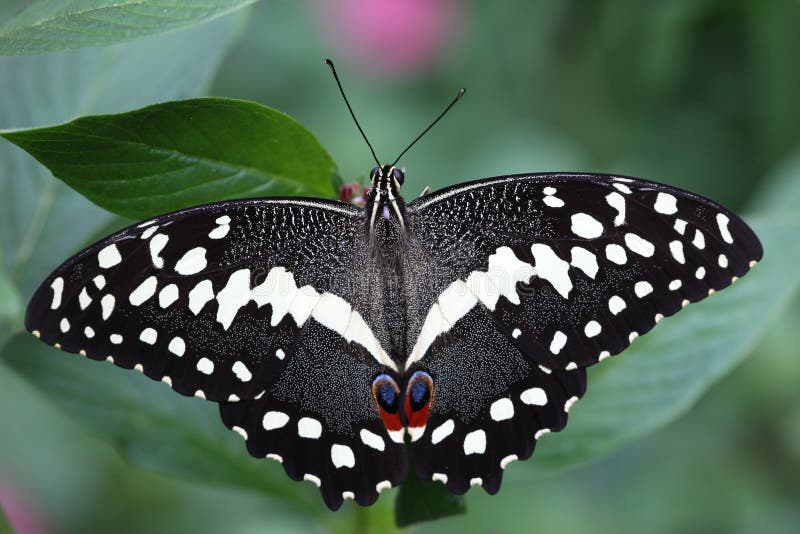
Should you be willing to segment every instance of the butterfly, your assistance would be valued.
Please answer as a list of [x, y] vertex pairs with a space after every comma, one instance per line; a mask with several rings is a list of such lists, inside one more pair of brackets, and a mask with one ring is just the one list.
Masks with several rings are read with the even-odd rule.
[[530, 457], [541, 436], [564, 429], [570, 409], [586, 390], [586, 368], [619, 353], [663, 319], [737, 281], [763, 256], [757, 235], [736, 215], [708, 198], [667, 185], [625, 176], [576, 173], [542, 173], [494, 177], [453, 186], [406, 202], [401, 195], [406, 173], [392, 164], [373, 168], [364, 206], [315, 198], [265, 198], [224, 201], [168, 213], [123, 229], [82, 250], [55, 270], [35, 292], [26, 311], [26, 328], [51, 346], [143, 373], [182, 394], [218, 403], [223, 424], [243, 437], [250, 455], [279, 461], [291, 479], [313, 482], [331, 510], [349, 498], [364, 506], [374, 503], [382, 490], [399, 485], [412, 468], [421, 479], [437, 481], [459, 495], [475, 485], [496, 494], [508, 464]]

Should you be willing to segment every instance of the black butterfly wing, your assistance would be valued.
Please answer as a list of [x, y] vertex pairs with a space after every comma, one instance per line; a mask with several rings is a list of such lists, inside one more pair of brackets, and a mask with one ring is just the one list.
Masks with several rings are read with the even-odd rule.
[[[223, 202], [175, 212], [122, 230], [84, 250], [55, 270], [35, 293], [27, 310], [26, 327], [42, 340], [61, 349], [138, 370], [184, 394], [221, 402], [225, 422], [252, 436], [247, 448], [259, 457], [280, 453], [291, 476], [308, 474], [317, 478], [329, 506], [338, 506], [345, 492], [361, 502], [371, 502], [380, 488], [397, 482], [404, 473], [405, 451], [389, 439], [370, 394], [373, 375], [396, 368], [357, 309], [369, 309], [358, 286], [345, 283], [366, 266], [362, 219], [358, 209], [339, 203], [298, 199], [264, 199]], [[386, 459], [378, 468], [364, 469], [382, 455]]]
[[[427, 257], [418, 313], [427, 314], [422, 325], [410, 332], [407, 368], [428, 370], [436, 389], [426, 432], [415, 444], [415, 464], [421, 475], [448, 474], [448, 486], [463, 491], [465, 482], [478, 477], [493, 491], [501, 469], [495, 451], [524, 440], [532, 449], [537, 425], [554, 431], [564, 425], [557, 410], [567, 408], [584, 392], [582, 369], [626, 348], [636, 337], [650, 330], [660, 319], [731, 284], [763, 256], [757, 237], [738, 216], [712, 201], [686, 191], [638, 179], [600, 175], [546, 174], [494, 178], [453, 187], [409, 203], [408, 213], [419, 257]], [[519, 392], [534, 387], [543, 391], [534, 395], [555, 411], [537, 415], [537, 424], [523, 423], [532, 409]], [[467, 453], [466, 433], [484, 429], [486, 456]], [[453, 420], [453, 451], [441, 447], [446, 441], [432, 442], [438, 425]], [[514, 413], [510, 420], [492, 418], [492, 407], [502, 396], [509, 399], [504, 413]], [[531, 453], [516, 444], [519, 458]]]
[[[336, 510], [345, 499], [353, 499], [361, 505], [373, 504], [381, 491], [397, 485], [406, 477], [406, 446], [390, 439], [376, 410], [369, 385], [375, 376], [386, 371], [369, 359], [348, 354], [355, 348], [346, 346], [334, 332], [315, 323], [310, 323], [303, 337], [299, 339], [294, 356], [282, 374], [259, 398], [231, 403], [221, 403], [221, 415], [225, 424], [245, 437], [249, 452], [256, 458], [270, 458], [280, 462], [292, 479], [308, 481], [318, 486], [327, 505]], [[345, 366], [342, 362], [354, 359], [359, 363]]]
[[421, 370], [432, 376], [435, 384], [433, 400], [424, 434], [413, 443], [413, 458], [416, 471], [420, 479], [442, 481], [451, 492], [462, 494], [472, 486], [479, 485], [492, 495], [499, 490], [503, 471], [510, 462], [530, 457], [539, 438], [545, 434], [562, 430], [566, 425], [569, 408], [585, 393], [586, 371], [582, 368], [569, 371], [550, 370], [538, 365], [523, 353], [487, 320], [483, 311], [473, 308], [447, 332], [446, 337], [432, 346], [424, 358], [411, 367], [410, 373]]

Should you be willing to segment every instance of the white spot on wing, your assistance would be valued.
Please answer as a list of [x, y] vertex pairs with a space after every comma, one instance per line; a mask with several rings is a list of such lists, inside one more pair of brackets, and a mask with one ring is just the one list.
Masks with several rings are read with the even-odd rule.
[[625, 234], [625, 242], [627, 247], [632, 251], [644, 257], [652, 257], [654, 253], [655, 249], [654, 245], [650, 242], [636, 234], [630, 233]]
[[250, 299], [250, 269], [240, 269], [231, 274], [224, 288], [217, 294], [218, 308], [216, 318], [226, 331], [229, 328], [240, 308], [246, 305]]
[[121, 262], [121, 256], [116, 245], [115, 244], [111, 244], [102, 249], [98, 254], [98, 263], [101, 268], [106, 269], [115, 266]]
[[203, 357], [198, 361], [196, 366], [197, 370], [204, 374], [209, 375], [213, 373], [214, 369], [214, 364], [209, 358]]
[[563, 207], [565, 204], [563, 200], [557, 197], [553, 196], [546, 196], [543, 200], [544, 204], [550, 207], [557, 208]]
[[653, 208], [659, 213], [667, 215], [671, 215], [677, 212], [677, 199], [671, 194], [660, 192], [657, 196], [656, 201]]
[[668, 286], [670, 290], [675, 291], [679, 289], [682, 285], [682, 281], [679, 279], [675, 279], [670, 282]]
[[653, 286], [649, 282], [645, 281], [640, 281], [635, 284], [634, 289], [635, 293], [637, 297], [642, 298], [652, 293], [653, 291]]
[[298, 435], [303, 438], [313, 439], [317, 439], [321, 436], [322, 430], [322, 425], [318, 420], [308, 417], [303, 417], [298, 422], [297, 429], [298, 427]]
[[354, 454], [351, 448], [345, 445], [337, 444], [333, 444], [331, 448], [331, 461], [336, 468], [340, 468], [344, 467], [351, 468], [355, 466], [355, 459]]
[[609, 205], [617, 211], [614, 221], [614, 226], [620, 226], [625, 222], [626, 206], [624, 197], [615, 191], [606, 195], [606, 200]]
[[486, 433], [480, 429], [471, 432], [466, 435], [464, 440], [463, 447], [465, 455], [476, 454], [483, 454], [486, 449]]
[[368, 446], [379, 451], [385, 451], [385, 443], [382, 437], [374, 433], [367, 429], [361, 429], [360, 433], [360, 437], [363, 443]]
[[567, 336], [561, 331], [556, 331], [549, 347], [551, 352], [555, 355], [559, 354], [565, 345], [567, 341]]
[[514, 407], [512, 401], [507, 398], [502, 398], [493, 402], [490, 407], [490, 416], [495, 421], [501, 421], [511, 419], [514, 415]]
[[512, 338], [516, 339], [517, 338], [521, 335], [521, 331], [519, 328], [515, 328], [512, 332]]
[[[569, 264], [565, 261], [558, 257], [551, 247], [545, 244], [536, 243], [531, 246], [531, 251], [534, 257], [534, 269], [537, 276], [546, 280], [551, 284], [562, 297], [568, 298], [569, 294], [573, 287], [572, 282], [569, 276]], [[515, 289], [516, 305], [519, 300]]]
[[620, 183], [612, 183], [612, 186], [618, 190], [625, 194], [631, 194], [631, 189], [625, 185]]
[[622, 311], [626, 308], [626, 304], [624, 300], [617, 295], [613, 295], [609, 300], [608, 306], [610, 312], [614, 315], [616, 315]]
[[159, 303], [160, 307], [165, 309], [175, 302], [179, 296], [179, 292], [178, 288], [176, 284], [169, 284], [160, 290], [159, 295]]
[[696, 248], [701, 249], [705, 249], [705, 238], [703, 233], [698, 229], [696, 228], [694, 238], [692, 243]]
[[244, 382], [249, 382], [252, 378], [252, 374], [245, 364], [241, 361], [237, 361], [232, 365], [232, 370], [238, 379]]
[[87, 338], [91, 339], [95, 336], [95, 332], [91, 326], [86, 326], [84, 329], [84, 334]]
[[595, 254], [584, 248], [580, 247], [572, 247], [571, 252], [571, 265], [583, 271], [590, 278], [594, 279], [598, 271], [598, 264]]
[[547, 396], [545, 391], [541, 388], [537, 387], [533, 387], [525, 390], [520, 395], [520, 399], [524, 404], [528, 405], [543, 406], [547, 404]]
[[113, 311], [115, 304], [115, 298], [112, 294], [107, 294], [102, 297], [100, 301], [101, 305], [101, 315], [103, 320], [107, 320], [110, 316]]
[[595, 337], [601, 333], [602, 329], [600, 324], [597, 321], [593, 320], [588, 322], [585, 326], [584, 331], [585, 335], [590, 338]]
[[587, 239], [594, 239], [601, 236], [603, 232], [603, 225], [593, 217], [584, 213], [578, 213], [571, 216], [571, 231], [578, 236]]
[[618, 265], [624, 265], [627, 261], [627, 254], [624, 248], [617, 244], [608, 244], [605, 249], [606, 256], [608, 260]]
[[670, 241], [669, 248], [671, 253], [673, 257], [678, 263], [683, 264], [685, 263], [685, 259], [683, 245], [681, 241], [677, 240]]
[[162, 234], [156, 234], [149, 242], [149, 249], [152, 263], [156, 268], [161, 269], [164, 267], [164, 260], [160, 256], [169, 239], [168, 235]]
[[675, 231], [682, 235], [684, 235], [686, 230], [687, 225], [686, 221], [685, 221], [681, 219], [676, 219], [674, 225], [674, 227]]
[[222, 216], [216, 219], [216, 223], [220, 225], [215, 228], [208, 234], [209, 238], [214, 239], [221, 239], [225, 237], [228, 233], [230, 229], [230, 217], [226, 215], [227, 216]]
[[288, 422], [290, 418], [287, 414], [279, 411], [267, 411], [263, 417], [262, 422], [263, 428], [268, 431], [278, 429], [284, 427]]
[[109, 337], [110, 342], [113, 344], [118, 345], [122, 343], [123, 339], [122, 335], [116, 334], [111, 334]]
[[315, 486], [320, 487], [321, 487], [321, 482], [320, 478], [312, 474], [308, 473], [304, 474], [304, 480], [312, 482]]
[[727, 256], [724, 254], [720, 254], [718, 257], [718, 265], [722, 268], [727, 268], [729, 264]]
[[180, 337], [174, 337], [168, 345], [168, 350], [174, 354], [180, 357], [184, 355], [185, 351], [185, 344], [184, 340]]
[[182, 275], [186, 276], [196, 274], [202, 271], [207, 266], [206, 253], [206, 249], [203, 247], [196, 247], [186, 252], [178, 261], [175, 266], [175, 271]]
[[723, 213], [716, 214], [716, 219], [720, 233], [724, 241], [729, 244], [733, 244], [733, 238], [730, 232], [728, 227], [730, 219]]
[[505, 470], [508, 465], [512, 462], [518, 460], [518, 456], [514, 454], [506, 456], [502, 460], [501, 458], [500, 465], [501, 469]]
[[101, 275], [94, 276], [93, 281], [97, 289], [103, 289], [106, 283], [105, 277], [101, 274]]
[[140, 334], [139, 338], [141, 341], [150, 345], [154, 345], [157, 340], [157, 332], [155, 329], [148, 327], [143, 330]]
[[201, 280], [189, 293], [189, 308], [194, 315], [198, 315], [207, 302], [211, 301], [214, 297], [213, 286], [210, 280]]
[[453, 419], [449, 419], [432, 431], [431, 436], [431, 440], [432, 444], [437, 444], [443, 440], [450, 435], [451, 435], [454, 430], [455, 426]]
[[444, 483], [442, 484], [446, 484], [448, 480], [448, 476], [446, 474], [440, 473], [433, 473], [432, 477], [431, 478], [432, 481], [438, 481]]
[[50, 308], [54, 310], [61, 306], [64, 285], [64, 281], [62, 277], [57, 277], [51, 284], [51, 288], [53, 291], [53, 297]]
[[70, 328], [70, 324], [67, 318], [62, 318], [59, 324], [59, 329], [60, 327], [61, 332], [66, 333]]
[[83, 287], [80, 292], [78, 297], [80, 309], [84, 310], [88, 307], [92, 300], [89, 295], [85, 287]]
[[135, 306], [139, 306], [151, 298], [155, 293], [157, 286], [157, 280], [155, 276], [151, 276], [146, 279], [136, 288], [132, 291], [129, 297], [130, 303]]

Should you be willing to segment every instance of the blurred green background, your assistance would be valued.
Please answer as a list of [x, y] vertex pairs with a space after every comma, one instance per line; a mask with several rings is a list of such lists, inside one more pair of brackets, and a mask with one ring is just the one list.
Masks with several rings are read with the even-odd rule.
[[[0, 60], [4, 128], [42, 125], [74, 118], [58, 112], [59, 98], [74, 98], [93, 111], [122, 111], [146, 105], [149, 87], [170, 87], [169, 99], [188, 96], [208, 84], [207, 94], [254, 100], [286, 112], [308, 127], [330, 151], [346, 178], [364, 177], [373, 164], [321, 59], [333, 57], [353, 105], [380, 158], [392, 159], [443, 107], [462, 85], [467, 97], [401, 162], [407, 169], [406, 195], [470, 179], [527, 171], [580, 170], [635, 175], [684, 187], [715, 199], [746, 215], [756, 198], [775, 197], [800, 183], [800, 31], [800, 3], [795, 0], [552, 1], [528, 2], [333, 0], [326, 2], [266, 0], [251, 9], [199, 27], [116, 47], [92, 67], [132, 94], [129, 105], [91, 102], [106, 93], [66, 95], [86, 73], [69, 70], [71, 52]], [[588, 532], [797, 532], [800, 527], [800, 346], [800, 307], [796, 301], [776, 321], [748, 360], [712, 389], [679, 421], [598, 461], [564, 472], [531, 475], [535, 458], [510, 470], [497, 497], [472, 490], [467, 496], [468, 514], [412, 527], [417, 532]], [[28, 522], [28, 532], [219, 532], [392, 531], [391, 498], [366, 511], [350, 505], [323, 520], [256, 493], [194, 484], [129, 465], [110, 444], [99, 440], [0, 360], [0, 504]], [[21, 301], [50, 270], [76, 248], [57, 244], [32, 251], [43, 269], [19, 273]], [[0, 194], [10, 198], [26, 179], [25, 168], [0, 161]], [[18, 74], [24, 62], [48, 62], [59, 82], [44, 87]], [[207, 69], [189, 76], [171, 63], [171, 58], [202, 49]], [[4, 214], [2, 236], [30, 232], [30, 213]], [[158, 62], [126, 61], [126, 47], [149, 45]], [[0, 25], [28, 2], [11, 0], [0, 5]], [[11, 99], [24, 100], [35, 112], [18, 121]], [[85, 200], [74, 212], [102, 218]], [[253, 469], [281, 470], [262, 461]]]

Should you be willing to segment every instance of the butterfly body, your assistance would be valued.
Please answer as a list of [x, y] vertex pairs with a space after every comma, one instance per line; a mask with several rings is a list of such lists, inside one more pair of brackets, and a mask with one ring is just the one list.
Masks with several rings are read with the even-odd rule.
[[569, 410], [586, 390], [586, 368], [620, 352], [664, 318], [728, 285], [746, 273], [763, 254], [757, 237], [737, 215], [708, 199], [670, 186], [627, 177], [584, 174], [536, 174], [498, 177], [459, 185], [405, 203], [400, 193], [404, 175], [390, 165], [372, 171], [365, 207], [314, 199], [259, 199], [227, 201], [178, 211], [124, 229], [79, 252], [48, 277], [30, 301], [25, 326], [48, 344], [138, 370], [180, 392], [219, 403], [223, 423], [244, 436], [249, 453], [281, 462], [290, 477], [319, 485], [327, 505], [336, 509], [346, 498], [370, 505], [382, 490], [402, 483], [408, 468], [407, 447], [413, 448], [413, 467], [422, 479], [439, 481], [458, 494], [478, 484], [491, 493], [498, 491], [504, 469], [513, 461], [528, 458], [540, 437], [564, 428]]

